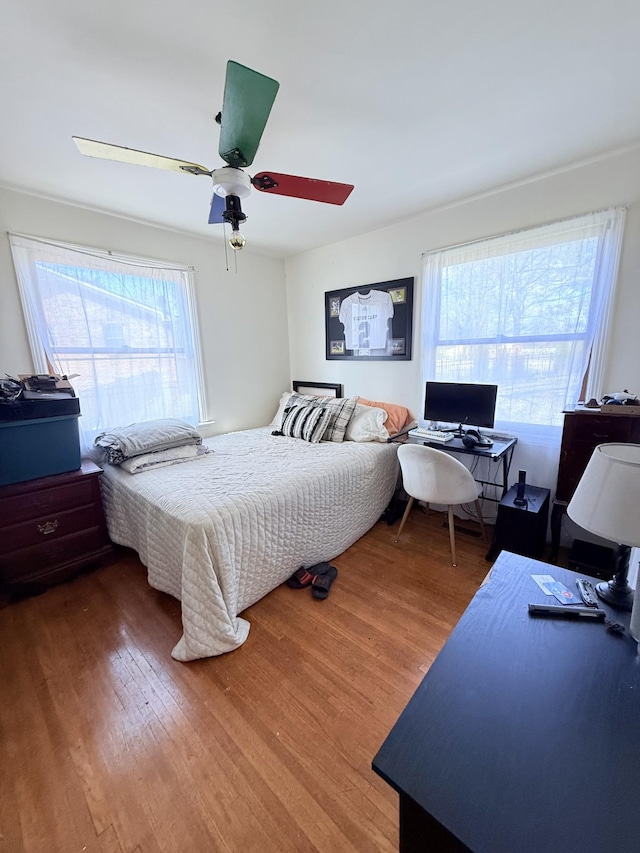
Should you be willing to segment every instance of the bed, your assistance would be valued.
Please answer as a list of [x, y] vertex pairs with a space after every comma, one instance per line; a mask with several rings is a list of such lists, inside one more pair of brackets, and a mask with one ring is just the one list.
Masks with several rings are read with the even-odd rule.
[[312, 443], [284, 436], [272, 435], [272, 426], [220, 435], [204, 441], [212, 452], [189, 462], [132, 475], [117, 465], [105, 465], [102, 480], [103, 498], [110, 536], [114, 542], [135, 549], [147, 569], [149, 585], [181, 600], [183, 634], [171, 652], [175, 660], [186, 661], [225, 653], [239, 647], [247, 638], [250, 624], [238, 615], [283, 582], [300, 567], [334, 559], [371, 528], [380, 517], [394, 492], [398, 475], [397, 444], [349, 441]]

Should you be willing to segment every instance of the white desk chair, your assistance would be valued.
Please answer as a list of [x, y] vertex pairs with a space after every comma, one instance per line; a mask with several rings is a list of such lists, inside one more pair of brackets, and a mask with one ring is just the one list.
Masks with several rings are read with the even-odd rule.
[[481, 487], [474, 479], [468, 468], [461, 462], [445, 452], [422, 445], [405, 444], [398, 448], [398, 457], [402, 472], [404, 489], [410, 497], [398, 531], [396, 542], [401, 534], [415, 499], [430, 503], [447, 505], [452, 564], [456, 566], [454, 515], [453, 506], [474, 502], [483, 537], [486, 542], [486, 536], [479, 499]]

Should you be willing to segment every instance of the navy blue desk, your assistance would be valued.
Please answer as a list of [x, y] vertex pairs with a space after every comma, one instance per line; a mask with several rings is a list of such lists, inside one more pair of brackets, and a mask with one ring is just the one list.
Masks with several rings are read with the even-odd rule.
[[[400, 852], [409, 853], [636, 853], [640, 848], [640, 813], [638, 793], [640, 770], [640, 659], [635, 641], [627, 634], [621, 637], [609, 633], [603, 623], [529, 617], [527, 602], [548, 603], [548, 599], [530, 578], [531, 574], [550, 574], [574, 590], [576, 573], [503, 551], [494, 565], [490, 581], [479, 590], [373, 761], [373, 769], [400, 794]], [[628, 625], [629, 615], [601, 605], [614, 620]]]

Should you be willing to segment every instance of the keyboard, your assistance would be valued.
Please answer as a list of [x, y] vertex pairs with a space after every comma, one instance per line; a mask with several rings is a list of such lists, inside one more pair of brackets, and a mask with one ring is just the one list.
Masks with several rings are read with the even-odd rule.
[[446, 442], [453, 439], [454, 437], [453, 433], [440, 430], [433, 430], [422, 428], [416, 428], [411, 430], [410, 430], [408, 434], [413, 437], [429, 441], [440, 442]]

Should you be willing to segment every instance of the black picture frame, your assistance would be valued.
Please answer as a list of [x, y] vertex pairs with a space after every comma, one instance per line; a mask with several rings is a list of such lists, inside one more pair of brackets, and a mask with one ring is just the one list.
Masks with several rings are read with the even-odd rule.
[[343, 387], [341, 383], [308, 382], [293, 380], [292, 384], [294, 392], [305, 394], [315, 394], [319, 396], [334, 396], [341, 399], [343, 395]]
[[[405, 278], [325, 292], [326, 360], [361, 360], [365, 361], [382, 360], [411, 360], [414, 277]], [[373, 297], [369, 303], [365, 301], [374, 292], [383, 292], [387, 297]], [[358, 314], [366, 304], [368, 316]], [[358, 299], [352, 299], [356, 293], [360, 295]], [[352, 326], [347, 329], [350, 318]]]

